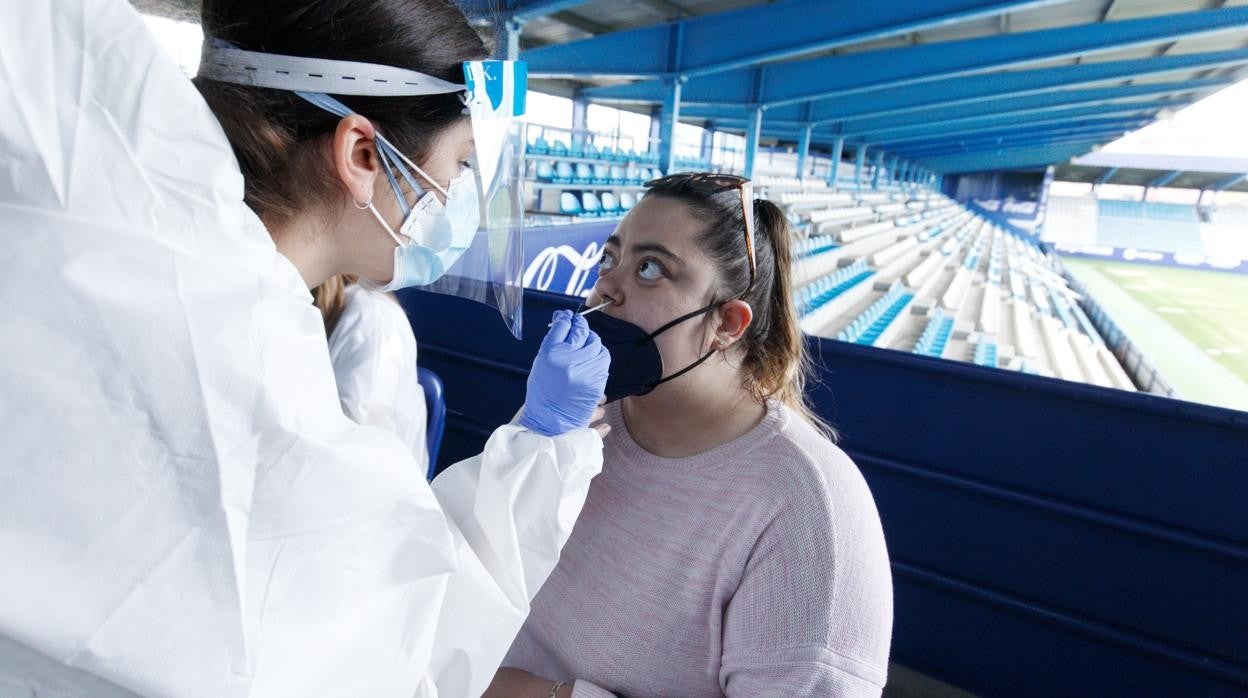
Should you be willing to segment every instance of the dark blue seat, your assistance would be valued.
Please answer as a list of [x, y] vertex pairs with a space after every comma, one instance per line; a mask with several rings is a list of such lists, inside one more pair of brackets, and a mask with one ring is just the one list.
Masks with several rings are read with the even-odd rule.
[[426, 430], [426, 440], [428, 455], [427, 479], [431, 481], [436, 473], [437, 458], [445, 427], [446, 413], [443, 384], [439, 376], [429, 369], [418, 366], [418, 381], [424, 393], [426, 404], [427, 419]]

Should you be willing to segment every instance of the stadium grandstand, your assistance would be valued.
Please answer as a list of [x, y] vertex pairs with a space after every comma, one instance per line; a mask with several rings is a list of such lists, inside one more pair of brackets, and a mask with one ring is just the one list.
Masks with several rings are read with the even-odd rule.
[[[1248, 411], [1248, 204], [1248, 156], [1134, 156], [1106, 147], [1248, 78], [1248, 3], [1243, 0], [912, 0], [870, 4], [838, 0], [460, 0], [461, 6], [504, 56], [527, 61], [531, 92], [525, 161], [526, 313], [535, 318], [578, 305], [593, 287], [602, 241], [644, 195], [646, 181], [677, 171], [717, 171], [743, 175], [786, 213], [794, 232], [794, 300], [817, 363], [809, 395], [866, 477], [878, 504], [893, 565], [896, 614], [888, 696], [1244, 696], [1248, 690]], [[441, 465], [478, 452], [494, 426], [512, 419], [540, 335], [513, 342], [487, 313], [442, 295], [399, 293], [420, 342], [421, 361], [445, 380], [448, 415]], [[195, 0], [134, 0], [141, 10], [168, 19], [195, 20]], [[1219, 299], [1207, 317], [1195, 308], [1210, 296]]]

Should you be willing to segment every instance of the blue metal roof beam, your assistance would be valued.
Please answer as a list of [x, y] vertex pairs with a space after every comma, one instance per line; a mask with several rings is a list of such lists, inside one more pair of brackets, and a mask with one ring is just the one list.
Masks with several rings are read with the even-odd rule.
[[1031, 129], [1011, 129], [964, 136], [946, 137], [891, 147], [898, 154], [913, 160], [930, 155], [933, 151], [966, 149], [970, 150], [991, 145], [1039, 145], [1046, 141], [1074, 135], [1102, 134], [1107, 133], [1115, 136], [1142, 124], [1148, 124], [1148, 120], [1127, 118], [1099, 120], [1093, 124], [1063, 124]]
[[[1056, 90], [1038, 94], [989, 101], [955, 107], [923, 109], [888, 118], [855, 119], [838, 122], [843, 132], [853, 134], [867, 129], [880, 130], [920, 124], [934, 126], [954, 120], [976, 117], [1031, 114], [1063, 108], [1107, 104], [1137, 98], [1206, 91], [1221, 88], [1234, 82], [1230, 77], [1165, 83], [1156, 83], [1084, 90]], [[682, 116], [716, 119], [735, 119], [746, 118], [740, 110], [721, 107], [682, 107]], [[787, 114], [777, 110], [767, 110], [764, 122], [784, 126], [799, 127], [808, 122], [783, 118]]]
[[[568, 43], [530, 49], [522, 54], [532, 76], [560, 76], [577, 77], [650, 75], [654, 77], [701, 76], [824, 51], [846, 45], [935, 28], [967, 20], [1060, 3], [1070, 0], [926, 0], [916, 3], [880, 3], [864, 13], [858, 0], [792, 0], [778, 4], [761, 5], [682, 20], [676, 23], [631, 29]], [[665, 62], [676, 40], [681, 45], [680, 58], [674, 66]], [[681, 38], [673, 40], [672, 25], [676, 26]]]
[[1160, 176], [1147, 184], [1147, 188], [1163, 187], [1171, 182], [1182, 174], [1182, 171], [1171, 171]]
[[510, 18], [517, 21], [524, 22], [547, 16], [584, 4], [589, 0], [511, 0], [507, 3], [510, 7]]
[[1022, 149], [999, 154], [978, 154], [940, 158], [918, 161], [924, 166], [939, 173], [944, 174], [1039, 167], [1066, 161], [1091, 149], [1095, 143], [1084, 143]]
[[851, 141], [881, 144], [885, 147], [902, 142], [929, 140], [935, 136], [946, 134], [959, 136], [975, 132], [1017, 128], [1024, 125], [1030, 127], [1052, 124], [1065, 124], [1079, 120], [1118, 116], [1151, 115], [1164, 108], [1185, 105], [1186, 100], [1162, 100], [1158, 101], [1118, 103], [1056, 110], [1027, 115], [1011, 115], [961, 119], [930, 127], [918, 125], [875, 131], [866, 131], [855, 134], [845, 134]]
[[[1168, 73], [1248, 64], [1248, 49], [1232, 50], [1076, 65], [1032, 70], [1022, 70], [936, 80], [909, 87], [870, 90], [847, 97], [834, 97], [811, 102], [811, 120], [816, 124], [846, 118], [884, 116], [927, 107], [960, 105], [1047, 92], [1053, 89], [1080, 87], [1110, 81], [1154, 76]], [[661, 86], [651, 80], [606, 87], [588, 88], [579, 91], [584, 97], [606, 102], [661, 102]], [[745, 105], [717, 102], [685, 101], [687, 107], [712, 107], [737, 109], [743, 117], [749, 110]], [[768, 110], [786, 119], [798, 119], [802, 108], [795, 105]]]
[[894, 148], [894, 152], [910, 159], [921, 159], [938, 155], [980, 151], [1001, 148], [1013, 148], [1038, 145], [1076, 138], [1094, 137], [1104, 140], [1114, 139], [1144, 121], [1124, 121], [1122, 122], [1101, 124], [1084, 127], [1067, 127], [1033, 131], [1016, 131], [994, 136], [952, 139], [941, 141], [933, 141], [915, 146]]
[[1248, 173], [1234, 175], [1212, 185], [1209, 189], [1213, 191], [1221, 191], [1237, 185], [1238, 184], [1248, 179]]
[[[811, 100], [819, 100], [976, 74], [1025, 64], [1098, 53], [1227, 31], [1248, 29], [1248, 7], [1234, 7], [1145, 18], [849, 54], [731, 71], [688, 80], [682, 98], [689, 103], [763, 104], [770, 109]], [[647, 101], [656, 101], [653, 87], [616, 86], [583, 90], [583, 94], [591, 99], [644, 95]], [[761, 78], [763, 89], [757, 99], [753, 89]], [[644, 51], [646, 47], [632, 47], [628, 50]]]
[[1095, 180], [1094, 185], [1107, 184], [1119, 170], [1119, 167], [1112, 167]]
[[948, 146], [942, 149], [932, 149], [912, 154], [910, 158], [917, 161], [976, 154], [993, 154], [1017, 151], [1038, 147], [1054, 147], [1072, 144], [1102, 144], [1117, 137], [1123, 132], [1119, 129], [1110, 129], [1063, 136], [1052, 135], [1047, 137], [1030, 139], [1024, 138], [998, 143], [958, 144], [958, 147]]
[[[979, 125], [964, 125], [960, 128], [928, 131], [919, 130], [918, 134], [907, 138], [890, 141], [869, 138], [845, 143], [846, 147], [855, 148], [865, 145], [903, 152], [909, 146], [964, 140], [969, 137], [994, 137], [1013, 134], [1025, 129], [1038, 132], [1067, 130], [1077, 128], [1118, 128], [1125, 131], [1140, 127], [1150, 122], [1156, 107], [1147, 107], [1142, 110], [1132, 108], [1121, 114], [1101, 112], [1098, 118], [1087, 118], [1093, 114], [1085, 115], [1072, 124], [1074, 118], [1067, 116], [1039, 121], [1028, 121], [1024, 119], [999, 119]], [[761, 137], [783, 140], [795, 140], [802, 135], [799, 127], [769, 125], [764, 122]], [[744, 131], [748, 126], [748, 121], [728, 120], [714, 121], [716, 129], [728, 131]], [[812, 142], [821, 145], [832, 143], [842, 135], [832, 131], [812, 131]]]

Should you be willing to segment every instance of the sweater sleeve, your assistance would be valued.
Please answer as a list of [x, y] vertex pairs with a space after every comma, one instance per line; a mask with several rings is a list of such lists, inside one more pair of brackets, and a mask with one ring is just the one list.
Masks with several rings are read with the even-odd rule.
[[[720, 683], [726, 696], [794, 696], [803, 695], [880, 696], [885, 683], [892, 622], [891, 578], [881, 525], [867, 485], [848, 457], [834, 448], [830, 470], [839, 472], [831, 478], [826, 470], [817, 471], [826, 481], [803, 483], [800, 476], [783, 485], [792, 495], [781, 494], [774, 514], [759, 535], [745, 565], [740, 584], [728, 604], [724, 619]], [[824, 492], [826, 496], [811, 497], [811, 492]]]
[[617, 698], [617, 694], [602, 688], [588, 681], [578, 679], [573, 684], [572, 698]]

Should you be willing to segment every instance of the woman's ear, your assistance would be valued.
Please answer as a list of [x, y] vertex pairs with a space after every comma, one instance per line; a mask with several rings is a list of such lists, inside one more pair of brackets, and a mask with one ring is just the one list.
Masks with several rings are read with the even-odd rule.
[[372, 201], [377, 178], [381, 173], [381, 164], [377, 155], [375, 142], [375, 129], [369, 120], [357, 114], [351, 114], [340, 120], [333, 136], [330, 155], [335, 173], [357, 205]]
[[715, 315], [717, 322], [715, 330], [717, 348], [721, 350], [726, 349], [731, 346], [743, 336], [752, 321], [752, 307], [745, 301], [738, 299], [727, 302], [720, 306]]

